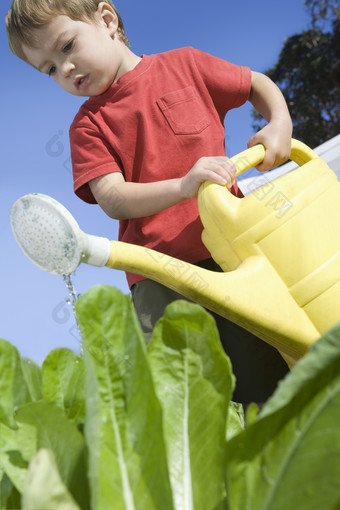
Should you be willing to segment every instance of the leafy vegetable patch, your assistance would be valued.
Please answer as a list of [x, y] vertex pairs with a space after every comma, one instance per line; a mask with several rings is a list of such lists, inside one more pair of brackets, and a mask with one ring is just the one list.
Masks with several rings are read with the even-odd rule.
[[83, 341], [83, 356], [64, 348], [51, 351], [40, 368], [30, 360], [22, 359], [13, 345], [0, 339], [0, 509], [115, 510], [280, 510], [336, 510], [340, 507], [340, 326], [335, 327], [317, 342], [286, 378], [260, 412], [255, 405], [248, 410], [245, 420], [240, 405], [231, 401], [234, 383], [231, 365], [221, 346], [215, 324], [210, 315], [197, 305], [182, 301], [171, 304], [156, 327], [151, 342], [147, 348], [129, 297], [112, 287], [101, 285], [91, 289], [78, 300], [76, 310]]

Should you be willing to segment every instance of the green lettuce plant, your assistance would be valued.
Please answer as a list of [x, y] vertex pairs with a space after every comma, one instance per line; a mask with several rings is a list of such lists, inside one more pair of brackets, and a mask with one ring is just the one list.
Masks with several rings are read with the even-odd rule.
[[77, 300], [76, 313], [83, 340], [83, 355], [78, 355], [66, 348], [53, 350], [46, 358], [41, 368], [29, 360], [22, 359], [13, 345], [0, 339], [0, 509], [53, 510], [287, 510], [338, 510], [340, 506], [340, 328], [336, 327], [319, 340], [280, 385], [259, 414], [255, 404], [249, 408], [245, 419], [239, 406], [231, 401], [234, 382], [231, 365], [221, 346], [213, 318], [199, 306], [182, 301], [171, 304], [156, 327], [150, 345], [146, 346], [129, 297], [108, 286], [96, 286]]

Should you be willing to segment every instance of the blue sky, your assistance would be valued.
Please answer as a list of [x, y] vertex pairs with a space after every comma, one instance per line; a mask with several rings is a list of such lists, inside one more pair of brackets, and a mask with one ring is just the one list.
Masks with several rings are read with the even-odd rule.
[[[2, 21], [0, 35], [2, 77], [0, 82], [2, 127], [1, 144], [2, 163], [0, 173], [0, 232], [2, 236], [0, 255], [1, 288], [0, 299], [0, 337], [12, 342], [24, 357], [29, 357], [40, 364], [51, 349], [62, 345], [79, 351], [80, 340], [70, 306], [66, 304], [67, 290], [62, 279], [39, 270], [24, 256], [15, 242], [9, 225], [9, 214], [12, 204], [25, 193], [38, 192], [52, 196], [68, 208], [85, 232], [113, 239], [117, 238], [117, 223], [105, 216], [98, 206], [84, 204], [73, 193], [68, 134], [68, 128], [83, 99], [67, 94], [52, 81], [15, 57], [8, 50], [4, 19], [11, 4], [11, 0], [2, 0], [0, 9]], [[117, 1], [116, 6], [123, 18], [132, 49], [136, 54], [152, 54], [183, 46], [193, 46], [237, 64], [249, 66], [253, 70], [261, 72], [272, 66], [278, 58], [284, 39], [309, 27], [309, 17], [302, 0], [261, 0], [257, 2], [246, 0], [213, 0], [208, 3], [201, 0], [173, 0], [170, 4], [157, 1], [139, 2], [132, 0]], [[229, 113], [226, 120], [227, 132], [226, 144], [229, 157], [246, 148], [247, 141], [252, 135], [250, 105], [246, 105]], [[83, 293], [95, 284], [102, 283], [110, 284], [128, 293], [124, 273], [106, 268], [94, 268], [83, 264], [77, 270], [73, 280], [77, 293]]]

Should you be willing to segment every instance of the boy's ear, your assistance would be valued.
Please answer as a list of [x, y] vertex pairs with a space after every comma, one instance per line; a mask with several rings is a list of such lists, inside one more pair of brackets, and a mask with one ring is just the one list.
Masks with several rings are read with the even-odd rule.
[[111, 5], [110, 5], [105, 2], [99, 2], [97, 10], [97, 14], [101, 20], [105, 23], [106, 26], [109, 30], [111, 38], [112, 37], [114, 36], [118, 29], [118, 18], [114, 10]]

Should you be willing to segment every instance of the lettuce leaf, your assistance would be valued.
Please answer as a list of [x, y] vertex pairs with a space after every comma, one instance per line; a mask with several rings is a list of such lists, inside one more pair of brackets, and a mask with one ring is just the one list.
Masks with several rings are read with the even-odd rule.
[[29, 393], [23, 373], [21, 358], [17, 349], [7, 341], [0, 339], [0, 393], [1, 397], [0, 402], [0, 422], [10, 427], [15, 428], [16, 426], [14, 417], [16, 409], [27, 402], [31, 401], [31, 397]]
[[47, 449], [41, 449], [32, 460], [30, 464], [22, 499], [22, 510], [43, 509], [74, 510], [81, 510], [75, 501], [67, 489], [62, 480], [58, 471], [54, 457], [53, 452]]
[[55, 403], [63, 409], [67, 418], [76, 423], [76, 424], [83, 423], [85, 419], [85, 400], [86, 396], [85, 383], [85, 370], [83, 358], [79, 356], [69, 349], [63, 348], [59, 348], [51, 351], [44, 360], [42, 367], [42, 391], [44, 400]]
[[20, 493], [13, 484], [7, 475], [4, 469], [0, 468], [0, 509], [10, 509], [12, 510], [21, 508], [21, 495]]
[[234, 384], [230, 363], [222, 348], [214, 320], [204, 309], [197, 305], [184, 301], [177, 301], [168, 306], [164, 316], [157, 325], [148, 348], [148, 356], [156, 387], [157, 393], [162, 405], [164, 420], [163, 424], [167, 450], [167, 456], [176, 509], [181, 510], [219, 509], [223, 508], [225, 496], [224, 472], [226, 423], [229, 403]]
[[[3, 484], [6, 484], [7, 477], [13, 486], [21, 493], [24, 487], [28, 463], [23, 457], [18, 447], [17, 431], [10, 428], [1, 423], [0, 424], [0, 470], [3, 470], [2, 479], [3, 477]], [[7, 491], [3, 485], [1, 492]], [[3, 476], [6, 472], [6, 477]]]
[[30, 401], [37, 401], [42, 398], [41, 377], [41, 369], [36, 363], [31, 360], [27, 358], [23, 358], [21, 361], [21, 366], [24, 378], [28, 392]]
[[61, 479], [83, 510], [87, 510], [89, 506], [89, 499], [87, 479], [87, 471], [86, 448], [84, 438], [74, 423], [67, 419], [62, 409], [52, 403], [41, 401], [27, 404], [18, 409], [16, 417], [18, 426], [17, 439], [17, 448], [24, 458], [30, 461], [42, 447], [53, 452]]
[[112, 287], [102, 285], [94, 287], [79, 299], [76, 306], [77, 316], [83, 339], [83, 346], [87, 379], [87, 408], [85, 432], [89, 453], [89, 472], [91, 488], [91, 510], [111, 509], [114, 501], [115, 508], [133, 510], [172, 510], [173, 506], [162, 428], [161, 406], [156, 395], [146, 355], [145, 342], [129, 297]]
[[312, 346], [309, 353], [300, 361], [282, 383], [259, 415], [258, 419], [230, 441], [227, 450], [226, 480], [230, 510], [275, 510], [291, 508], [314, 510], [334, 510], [340, 508], [340, 371], [340, 324]]

